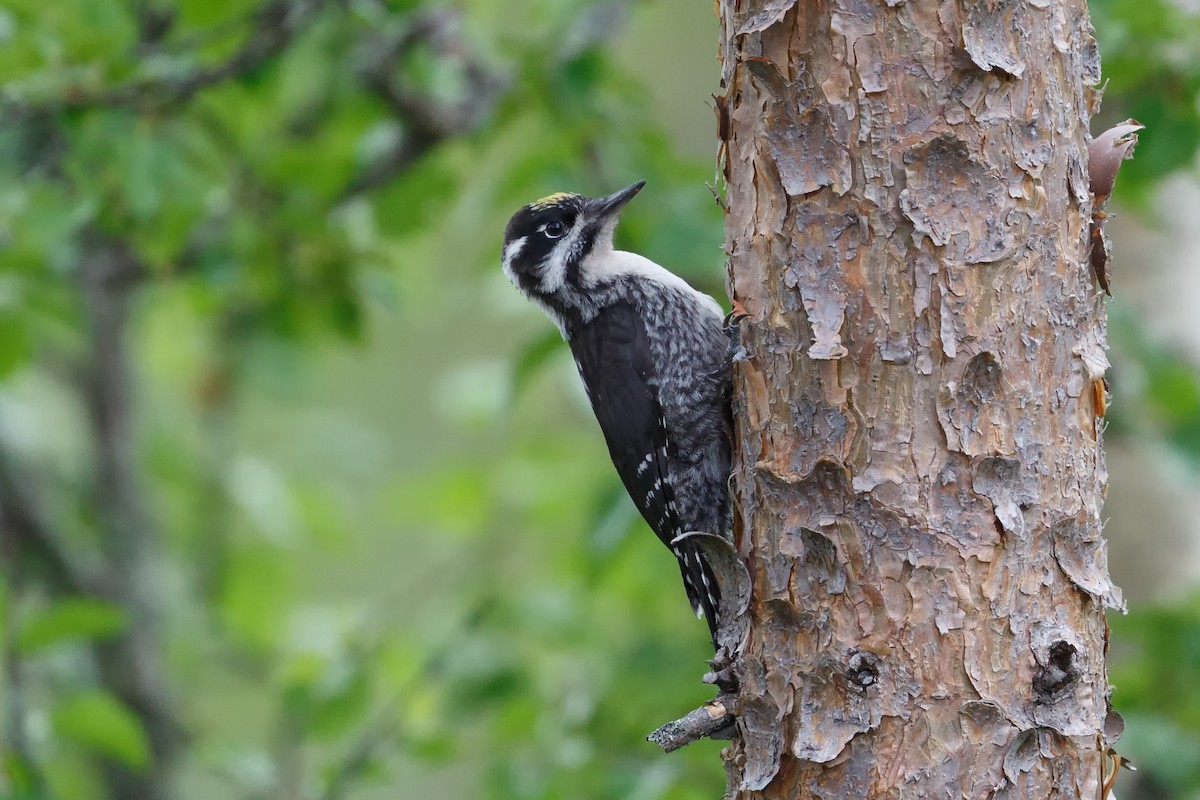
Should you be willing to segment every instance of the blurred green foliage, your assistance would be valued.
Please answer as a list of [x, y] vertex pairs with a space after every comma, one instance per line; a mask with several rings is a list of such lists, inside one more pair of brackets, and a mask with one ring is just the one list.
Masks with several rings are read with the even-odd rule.
[[1200, 140], [1200, 106], [1196, 103], [1200, 92], [1200, 15], [1194, 5], [1164, 0], [1091, 0], [1090, 7], [1102, 58], [1105, 83], [1105, 103], [1101, 122], [1133, 117], [1147, 127], [1135, 159], [1121, 168], [1121, 196], [1127, 201], [1144, 199], [1155, 183], [1175, 171], [1194, 168]]
[[1200, 676], [1200, 598], [1193, 598], [1175, 606], [1142, 608], [1129, 615], [1111, 620], [1113, 649], [1110, 664], [1110, 677], [1116, 688], [1114, 703], [1124, 714], [1128, 729], [1117, 749], [1131, 757], [1139, 768], [1150, 772], [1161, 794], [1145, 796], [1194, 797], [1200, 784], [1200, 694], [1195, 690]]
[[[716, 23], [706, 3], [464, 0], [453, 6], [416, 0], [178, 0], [9, 0], [0, 12], [0, 461], [19, 486], [0, 475], [4, 671], [2, 799], [91, 800], [120, 772], [147, 773], [158, 751], [141, 709], [122, 699], [101, 655], [141, 625], [116, 590], [71, 582], [13, 503], [28, 504], [73, 557], [120, 577], [128, 542], [104, 542], [105, 457], [113, 445], [97, 433], [87, 372], [110, 292], [130, 304], [120, 340], [135, 369], [127, 436], [151, 542], [154, 595], [169, 696], [181, 730], [172, 797], [321, 798], [445, 797], [688, 800], [716, 797], [724, 783], [716, 743], [704, 742], [666, 758], [642, 740], [648, 730], [710, 696], [697, 680], [708, 652], [703, 625], [690, 619], [670, 561], [622, 494], [558, 336], [505, 282], [496, 265], [500, 231], [513, 208], [556, 189], [600, 192], [646, 177], [648, 193], [627, 211], [622, 240], [722, 296], [721, 216], [710, 195]], [[1198, 144], [1196, 17], [1167, 2], [1100, 2], [1093, 6], [1110, 83], [1106, 113], [1137, 116], [1149, 129], [1117, 191], [1137, 199], [1167, 173], [1193, 165]], [[1200, 618], [1190, 605], [1135, 612], [1113, 623], [1116, 706], [1129, 712], [1131, 748], [1182, 798], [1200, 787], [1200, 714], [1194, 706]], [[1113, 331], [1137, 381], [1119, 385], [1113, 432], [1156, 436], [1199, 454], [1200, 385], [1193, 370], [1118, 317]], [[96, 252], [107, 252], [134, 271], [88, 295]]]

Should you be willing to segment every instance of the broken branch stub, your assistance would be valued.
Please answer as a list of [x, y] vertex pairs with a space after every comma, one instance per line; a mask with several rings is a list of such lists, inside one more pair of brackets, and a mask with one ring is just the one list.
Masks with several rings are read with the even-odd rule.
[[1107, 218], [1106, 205], [1115, 185], [1117, 174], [1122, 163], [1132, 157], [1134, 148], [1138, 141], [1137, 132], [1145, 128], [1135, 120], [1129, 119], [1109, 129], [1094, 139], [1088, 147], [1089, 190], [1093, 197], [1093, 212], [1089, 232], [1090, 251], [1089, 255], [1090, 265], [1096, 280], [1106, 294], [1111, 296], [1108, 268], [1111, 252], [1110, 245], [1103, 228]]

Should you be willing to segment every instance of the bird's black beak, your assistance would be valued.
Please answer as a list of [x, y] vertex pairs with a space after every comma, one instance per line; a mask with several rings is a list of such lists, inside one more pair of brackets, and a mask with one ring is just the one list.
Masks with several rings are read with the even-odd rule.
[[644, 180], [635, 183], [608, 196], [593, 201], [589, 216], [600, 219], [604, 219], [614, 216], [635, 196], [640, 192], [646, 182]]

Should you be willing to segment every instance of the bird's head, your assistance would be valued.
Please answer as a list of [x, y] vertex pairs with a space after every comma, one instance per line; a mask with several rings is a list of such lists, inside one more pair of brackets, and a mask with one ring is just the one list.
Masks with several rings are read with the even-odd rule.
[[556, 302], [563, 303], [585, 292], [588, 284], [588, 264], [612, 252], [612, 239], [621, 209], [640, 191], [645, 182], [640, 181], [606, 197], [593, 198], [571, 193], [554, 194], [523, 207], [512, 216], [505, 230], [502, 263], [505, 274], [525, 294], [544, 303]]

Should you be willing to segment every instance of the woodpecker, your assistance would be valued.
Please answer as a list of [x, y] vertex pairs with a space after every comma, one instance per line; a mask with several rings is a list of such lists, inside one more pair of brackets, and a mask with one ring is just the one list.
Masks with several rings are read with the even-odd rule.
[[568, 343], [614, 465], [630, 497], [655, 533], [677, 558], [692, 611], [706, 619], [715, 648], [720, 591], [714, 573], [695, 543], [677, 538], [694, 530], [728, 537], [730, 506], [727, 482], [730, 470], [729, 414], [729, 344], [719, 303], [656, 263], [638, 254], [613, 249], [613, 236], [622, 208], [645, 186], [643, 180], [604, 198], [591, 198], [572, 193], [556, 193], [518, 209], [506, 227], [502, 256], [503, 271], [518, 289], [546, 312]]

